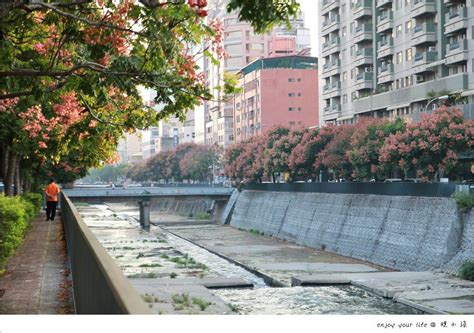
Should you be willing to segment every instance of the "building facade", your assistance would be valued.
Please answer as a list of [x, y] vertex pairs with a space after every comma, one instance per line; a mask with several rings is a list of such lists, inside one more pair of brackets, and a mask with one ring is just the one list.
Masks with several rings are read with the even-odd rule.
[[[255, 34], [249, 23], [239, 21], [237, 15], [225, 13], [222, 9], [213, 14], [223, 20], [224, 27], [224, 46], [228, 57], [218, 65], [213, 65], [208, 58], [204, 58], [204, 70], [210, 91], [214, 94], [214, 100], [205, 102], [203, 114], [199, 113], [200, 117], [205, 117], [204, 142], [208, 145], [218, 145], [225, 148], [234, 142], [234, 127], [233, 102], [230, 96], [224, 96], [215, 87], [222, 87], [225, 73], [234, 74], [250, 63], [258, 59], [271, 56], [278, 56], [294, 54], [298, 52], [310, 52], [310, 38], [309, 29], [304, 28], [304, 18], [302, 14], [297, 18], [291, 21], [291, 28], [278, 27], [270, 33], [261, 35]], [[196, 119], [196, 139], [199, 143], [203, 141], [201, 134], [202, 130], [201, 119]]]
[[466, 92], [474, 89], [473, 61], [474, 55], [474, 0], [324, 0], [319, 3], [321, 16], [320, 35], [322, 43], [321, 62], [320, 123], [351, 123], [361, 116], [386, 117], [409, 116], [424, 109], [432, 96], [442, 92]]
[[258, 59], [245, 67], [240, 71], [241, 77], [239, 83], [240, 92], [235, 95], [233, 104], [234, 112], [234, 136], [236, 143], [245, 140], [252, 136], [260, 134], [277, 125], [282, 125], [297, 128], [316, 126], [319, 122], [318, 81], [317, 58], [302, 56], [286, 56], [285, 57]]

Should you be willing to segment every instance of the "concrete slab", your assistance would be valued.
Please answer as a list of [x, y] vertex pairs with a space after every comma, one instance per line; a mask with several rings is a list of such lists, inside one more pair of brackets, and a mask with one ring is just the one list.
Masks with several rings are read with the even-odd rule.
[[140, 285], [159, 286], [166, 285], [164, 286], [183, 285], [198, 285], [203, 286], [210, 289], [227, 288], [252, 288], [253, 284], [239, 278], [205, 278], [201, 279], [197, 278], [166, 279], [165, 278], [157, 279], [137, 279], [131, 278], [130, 281], [135, 285]]
[[206, 287], [199, 285], [151, 285], [137, 284], [132, 281], [132, 283], [153, 312], [159, 314], [231, 314], [232, 310], [225, 302], [212, 294]]
[[263, 263], [259, 264], [259, 268], [271, 270], [303, 271], [326, 272], [349, 272], [347, 273], [356, 272], [377, 272], [378, 270], [372, 267], [366, 265], [358, 264], [350, 264], [328, 263], [295, 262], [293, 263], [277, 263]]

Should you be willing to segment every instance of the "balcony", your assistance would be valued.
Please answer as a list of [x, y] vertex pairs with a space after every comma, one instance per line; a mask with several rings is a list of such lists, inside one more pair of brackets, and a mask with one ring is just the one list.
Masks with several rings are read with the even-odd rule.
[[340, 5], [340, 0], [324, 0], [322, 1], [321, 14], [319, 15], [324, 15], [324, 14], [329, 12], [339, 7]]
[[356, 51], [354, 64], [355, 66], [359, 66], [373, 63], [373, 48], [364, 48]]
[[340, 37], [337, 37], [333, 39], [322, 44], [322, 56], [324, 57], [328, 55], [336, 52], [340, 52]]
[[437, 10], [436, 9], [436, 5], [435, 0], [414, 0], [413, 3], [411, 10], [411, 17], [414, 18], [422, 15], [431, 14], [436, 14]]
[[377, 33], [381, 33], [390, 29], [393, 29], [393, 13], [391, 10], [387, 12], [385, 12], [377, 17]]
[[338, 96], [340, 96], [341, 92], [341, 82], [339, 81], [335, 81], [331, 83], [324, 86], [323, 87], [323, 92], [324, 98], [330, 98]]
[[386, 64], [379, 67], [378, 72], [377, 80], [379, 84], [391, 82], [394, 80], [394, 65], [392, 64]]
[[437, 41], [437, 35], [436, 37], [437, 28], [437, 24], [435, 23], [424, 23], [418, 25], [414, 27], [412, 37], [412, 45], [414, 46], [423, 44], [428, 43], [433, 43]]
[[373, 82], [374, 74], [373, 72], [365, 72], [358, 74], [356, 77], [356, 83], [354, 89], [357, 90], [369, 89], [373, 89], [374, 85]]
[[323, 35], [339, 29], [340, 29], [340, 16], [338, 15], [333, 15], [332, 17], [323, 22], [322, 27], [322, 29]]
[[376, 7], [378, 8], [390, 5], [391, 6], [393, 1], [391, 0], [377, 0], [376, 3]]
[[372, 40], [373, 38], [372, 34], [373, 32], [373, 28], [372, 24], [363, 24], [356, 27], [354, 33], [353, 37], [353, 41], [354, 43], [358, 43], [367, 40]]
[[372, 14], [372, 0], [358, 0], [352, 10], [353, 10], [352, 18], [355, 20], [360, 19], [364, 17], [371, 16]]
[[339, 59], [333, 59], [333, 60], [323, 65], [323, 68], [321, 76], [324, 78], [325, 77], [327, 77], [335, 75], [340, 74], [341, 68], [341, 60]]
[[377, 56], [378, 58], [382, 58], [388, 56], [393, 55], [394, 52], [393, 47], [393, 39], [392, 37], [388, 37], [386, 40], [382, 40], [378, 42]]
[[468, 56], [469, 42], [466, 38], [462, 40], [449, 44], [446, 47], [446, 64], [452, 64], [460, 62], [467, 61], [468, 60]]
[[423, 52], [417, 52], [414, 57], [413, 60], [413, 70], [414, 74], [422, 73], [425, 72], [430, 71], [434, 71], [435, 67], [431, 66], [432, 67], [428, 66], [429, 64], [438, 60], [438, 52], [434, 51], [427, 51]]
[[451, 12], [446, 14], [445, 29], [446, 34], [451, 34], [456, 32], [460, 30], [468, 28], [468, 24], [467, 20], [468, 16], [468, 8], [466, 7], [462, 7], [464, 8], [460, 8], [455, 12]]

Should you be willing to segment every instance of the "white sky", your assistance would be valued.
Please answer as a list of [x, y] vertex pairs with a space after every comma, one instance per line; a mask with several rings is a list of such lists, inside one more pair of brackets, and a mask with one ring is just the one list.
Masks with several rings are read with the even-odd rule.
[[320, 44], [318, 38], [317, 39], [318, 31], [319, 17], [318, 4], [319, 0], [298, 0], [298, 3], [300, 3], [302, 11], [304, 12], [305, 18], [305, 26], [310, 29], [311, 37], [312, 56], [319, 56], [319, 50]]

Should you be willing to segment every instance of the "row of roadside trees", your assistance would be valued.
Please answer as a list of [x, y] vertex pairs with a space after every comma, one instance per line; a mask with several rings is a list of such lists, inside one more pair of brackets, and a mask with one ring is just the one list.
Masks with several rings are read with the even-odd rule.
[[425, 115], [420, 122], [406, 123], [400, 119], [393, 120], [381, 119], [362, 119], [355, 125], [327, 126], [317, 129], [307, 129], [291, 130], [285, 127], [277, 127], [263, 134], [233, 145], [225, 153], [225, 174], [236, 182], [250, 183], [275, 180], [275, 174], [287, 174], [290, 181], [316, 181], [321, 171], [331, 171], [334, 177], [357, 181], [381, 180], [393, 177], [402, 178], [413, 177], [425, 182], [441, 177], [458, 178], [460, 171], [459, 155], [473, 150], [474, 142], [474, 120], [465, 120], [459, 109], [442, 107], [430, 115]]
[[179, 145], [175, 150], [161, 152], [151, 157], [142, 164], [135, 164], [130, 166], [127, 172], [127, 177], [138, 182], [151, 181], [155, 182], [164, 181], [167, 183], [171, 181], [182, 181], [205, 182], [212, 181], [214, 172], [217, 168], [218, 163], [219, 151], [218, 147], [211, 147], [189, 143]]

